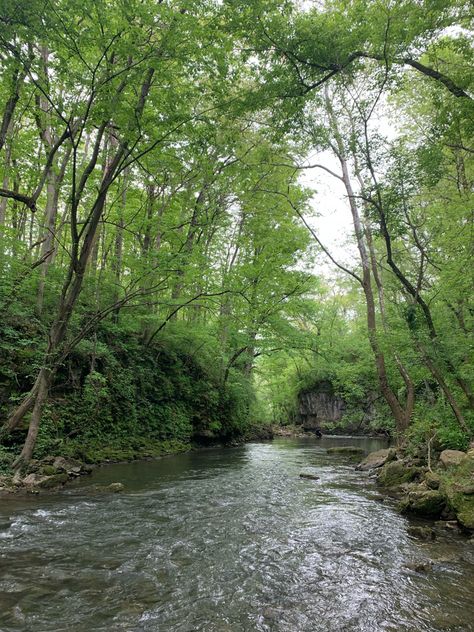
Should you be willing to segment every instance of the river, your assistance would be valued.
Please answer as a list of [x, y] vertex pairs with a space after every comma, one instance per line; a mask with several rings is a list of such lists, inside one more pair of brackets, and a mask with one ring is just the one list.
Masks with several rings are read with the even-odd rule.
[[[382, 502], [369, 475], [357, 472], [347, 457], [326, 454], [327, 446], [358, 443], [368, 451], [381, 446], [375, 439], [282, 439], [227, 449], [210, 449], [148, 462], [105, 466], [60, 494], [0, 499], [0, 630], [38, 632], [66, 631], [189, 632], [380, 632], [463, 632], [474, 631], [474, 543], [441, 529], [435, 542], [421, 542], [407, 535], [408, 520], [397, 514], [391, 502]], [[125, 484], [122, 494], [98, 493], [94, 486], [117, 481]], [[298, 473], [310, 470], [321, 478], [317, 481], [301, 479]], [[409, 568], [416, 563], [433, 563], [426, 573]]]

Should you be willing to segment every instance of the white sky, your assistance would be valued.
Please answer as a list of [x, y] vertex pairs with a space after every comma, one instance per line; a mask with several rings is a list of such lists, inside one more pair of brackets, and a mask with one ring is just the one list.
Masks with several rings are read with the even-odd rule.
[[[349, 269], [354, 269], [360, 264], [355, 240], [351, 214], [344, 185], [341, 181], [322, 169], [314, 168], [301, 171], [300, 182], [315, 191], [311, 205], [315, 212], [316, 218], [305, 218], [317, 234], [321, 241], [335, 259]], [[373, 117], [370, 127], [380, 133], [389, 141], [394, 139], [397, 135], [397, 128], [396, 121], [391, 115], [390, 109], [383, 98], [378, 108], [378, 112]], [[330, 151], [312, 152], [305, 161], [309, 165], [320, 164], [328, 168], [337, 174], [341, 174], [339, 161]], [[322, 275], [329, 280], [335, 278], [336, 273], [342, 274], [325, 254], [321, 252], [313, 273]], [[354, 189], [358, 189], [357, 182], [353, 182]]]
[[[317, 234], [320, 240], [338, 262], [346, 265], [351, 269], [357, 266], [357, 253], [353, 238], [353, 232], [352, 219], [343, 183], [323, 170], [315, 168], [302, 171], [300, 178], [302, 184], [315, 191], [311, 205], [317, 216], [313, 218], [305, 217]], [[337, 159], [328, 151], [311, 154], [308, 160], [308, 164], [322, 164], [338, 174], [340, 169]], [[327, 278], [333, 278], [337, 269], [323, 252], [318, 258], [315, 270], [316, 274], [322, 274]]]

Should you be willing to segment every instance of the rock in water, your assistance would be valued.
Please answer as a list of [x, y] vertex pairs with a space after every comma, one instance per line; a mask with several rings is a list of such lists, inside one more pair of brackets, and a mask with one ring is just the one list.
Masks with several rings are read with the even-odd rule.
[[432, 564], [431, 560], [421, 560], [417, 561], [413, 561], [406, 564], [405, 567], [410, 570], [421, 573], [426, 573], [432, 568]]
[[62, 486], [68, 481], [68, 477], [67, 473], [60, 473], [53, 475], [44, 477], [39, 483], [39, 487], [46, 489], [51, 489], [57, 487]]
[[300, 478], [302, 478], [312, 480], [319, 480], [320, 477], [312, 473], [308, 472], [302, 472], [299, 474]]
[[123, 484], [119, 482], [115, 482], [110, 484], [104, 488], [104, 491], [108, 491], [113, 493], [117, 493], [122, 492], [125, 488]]
[[355, 455], [364, 454], [364, 449], [356, 446], [339, 446], [337, 447], [331, 447], [327, 449], [327, 454], [342, 454]]
[[396, 459], [396, 452], [392, 447], [387, 449], [383, 449], [370, 453], [362, 462], [357, 465], [356, 469], [360, 471], [367, 471], [373, 469], [379, 468], [383, 466], [387, 463]]
[[433, 540], [436, 538], [436, 534], [434, 530], [428, 527], [418, 526], [409, 526], [407, 530], [408, 534], [419, 539], [424, 540]]
[[466, 458], [466, 453], [458, 450], [452, 450], [448, 449], [441, 452], [439, 459], [442, 466], [447, 469], [448, 468], [460, 465], [462, 461]]

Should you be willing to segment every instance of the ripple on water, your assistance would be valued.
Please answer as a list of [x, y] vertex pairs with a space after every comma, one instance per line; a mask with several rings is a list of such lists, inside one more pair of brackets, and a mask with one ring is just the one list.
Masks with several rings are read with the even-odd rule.
[[[349, 460], [329, 457], [318, 441], [281, 440], [268, 444], [254, 444], [231, 450], [213, 450], [145, 463], [98, 469], [90, 480], [67, 495], [13, 501], [0, 507], [0, 630], [70, 631], [217, 632], [419, 632], [473, 631], [474, 552], [471, 545], [445, 534], [435, 542], [418, 542], [407, 536], [407, 521], [385, 503], [376, 502], [370, 478], [355, 471]], [[119, 495], [96, 495], [90, 486], [118, 480], [125, 482], [126, 493]], [[425, 575], [409, 569], [412, 561], [433, 560], [432, 569]], [[309, 468], [320, 477], [317, 482], [299, 479], [299, 472]]]

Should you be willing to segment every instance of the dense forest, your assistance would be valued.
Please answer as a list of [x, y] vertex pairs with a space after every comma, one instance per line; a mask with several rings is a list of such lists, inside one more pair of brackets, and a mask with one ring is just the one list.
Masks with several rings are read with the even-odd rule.
[[[401, 443], [466, 449], [474, 433], [473, 297], [474, 65], [471, 3], [464, 0], [338, 0], [315, 2], [280, 0], [29, 0], [2, 0], [0, 21], [0, 409], [2, 417], [0, 467], [20, 470], [34, 457], [69, 455], [92, 462], [129, 459], [188, 449], [191, 443], [233, 442], [264, 433], [267, 427], [300, 423], [301, 396], [327, 383], [344, 404], [341, 428], [362, 419], [365, 433], [385, 432]], [[326, 183], [345, 211], [347, 243], [343, 252], [322, 240], [320, 230], [325, 201], [310, 182]]]

